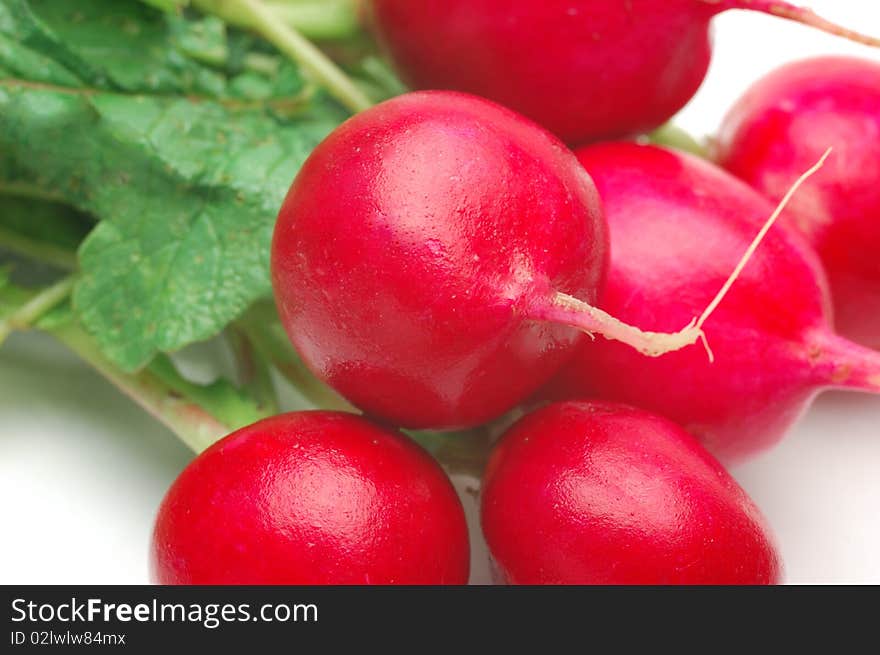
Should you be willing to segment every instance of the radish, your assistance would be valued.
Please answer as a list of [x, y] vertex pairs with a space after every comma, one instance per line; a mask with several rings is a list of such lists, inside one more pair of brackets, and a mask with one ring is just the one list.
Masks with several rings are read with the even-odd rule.
[[578, 330], [601, 333], [654, 356], [692, 344], [703, 335], [693, 316], [683, 321], [684, 329], [674, 334], [645, 333], [625, 325], [593, 307], [607, 267], [607, 230], [595, 187], [572, 153], [551, 135], [519, 115], [483, 99], [452, 92], [420, 92], [397, 97], [349, 119], [318, 146], [299, 172], [280, 211], [273, 239], [271, 268], [276, 301], [288, 335], [309, 368], [364, 412], [402, 427], [444, 429], [477, 426], [510, 410], [533, 393], [564, 365], [584, 336]]
[[711, 58], [710, 22], [715, 15], [730, 9], [744, 9], [776, 15], [877, 47], [880, 41], [831, 24], [808, 10], [777, 0], [574, 0], [566, 2], [536, 0], [371, 0], [372, 20], [380, 41], [390, 54], [404, 81], [418, 89], [452, 89], [474, 93], [495, 100], [539, 122], [570, 144], [647, 131], [662, 125], [692, 98], [705, 77]]
[[[831, 387], [880, 392], [880, 355], [836, 335], [831, 328], [827, 282], [814, 252], [795, 234], [781, 228], [771, 232], [742, 271], [728, 296], [705, 324], [716, 359], [713, 365], [697, 350], [676, 352], [661, 359], [646, 359], [603, 339], [585, 343], [547, 391], [551, 397], [561, 399], [603, 398], [627, 403], [667, 416], [701, 439], [715, 455], [729, 461], [742, 458], [776, 442], [819, 390]], [[714, 165], [689, 155], [630, 143], [612, 143], [582, 149], [576, 154], [596, 183], [605, 206], [611, 237], [610, 267], [602, 307], [631, 324], [669, 327], [692, 315], [714, 293], [749, 242], [759, 221], [773, 208], [764, 197]]]
[[197, 457], [174, 482], [159, 509], [151, 549], [152, 578], [159, 584], [466, 584], [469, 571], [469, 542], [463, 509], [450, 481], [432, 458], [404, 435], [350, 414], [318, 411], [284, 414], [255, 423], [224, 438]]
[[835, 323], [841, 333], [859, 342], [880, 349], [880, 63], [856, 58], [822, 57], [787, 65], [764, 78], [746, 93], [726, 117], [717, 142], [715, 158], [724, 167], [773, 200], [785, 193], [786, 180], [829, 145], [834, 146], [835, 155], [825, 170], [814, 178], [795, 200], [787, 224], [800, 231], [819, 253], [829, 276], [835, 309]]
[[633, 408], [605, 402], [570, 402], [550, 405], [521, 419], [503, 436], [491, 456], [484, 478], [481, 519], [498, 582], [517, 584], [777, 584], [782, 576], [780, 560], [760, 511], [719, 463], [692, 437], [670, 421]]

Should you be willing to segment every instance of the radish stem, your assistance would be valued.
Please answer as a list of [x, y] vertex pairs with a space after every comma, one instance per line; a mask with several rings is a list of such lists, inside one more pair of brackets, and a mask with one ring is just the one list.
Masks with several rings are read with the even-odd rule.
[[77, 269], [77, 257], [75, 252], [48, 242], [29, 238], [10, 230], [0, 227], [0, 246], [15, 253], [37, 261], [43, 262], [64, 270], [71, 271]]
[[195, 0], [194, 4], [204, 11], [257, 32], [284, 54], [296, 62], [317, 82], [335, 98], [353, 112], [357, 113], [372, 106], [372, 102], [334, 62], [295, 29], [286, 24], [272, 7], [261, 0]]
[[482, 476], [492, 447], [488, 425], [469, 430], [452, 433], [435, 433], [428, 431], [405, 431], [409, 436], [429, 452], [443, 467], [451, 475], [467, 475], [479, 480]]
[[669, 123], [648, 134], [644, 140], [648, 143], [652, 143], [660, 146], [674, 149], [683, 152], [689, 153], [704, 159], [708, 159], [708, 150], [707, 146], [699, 141], [683, 129], [672, 123]]
[[66, 299], [70, 294], [76, 281], [76, 276], [69, 276], [36, 294], [4, 320], [0, 322], [0, 345], [13, 331], [27, 329], [42, 316]]
[[356, 34], [360, 28], [357, 9], [357, 0], [269, 0], [265, 3], [288, 25], [294, 28], [307, 38], [319, 40], [337, 40], [347, 38]]
[[[57, 194], [51, 192], [35, 184], [31, 184], [26, 182], [12, 182], [0, 181], [0, 194], [32, 199], [41, 200], [49, 202], [64, 203], [65, 198]], [[27, 86], [27, 83], [23, 83], [22, 86]], [[14, 85], [14, 81], [10, 80]]]
[[121, 391], [176, 434], [181, 441], [198, 454], [230, 431], [230, 427], [223, 424], [199, 405], [185, 398], [181, 394], [170, 388], [148, 370], [135, 374], [127, 374], [121, 371], [104, 356], [90, 337], [79, 327], [70, 324], [52, 330], [51, 333]]

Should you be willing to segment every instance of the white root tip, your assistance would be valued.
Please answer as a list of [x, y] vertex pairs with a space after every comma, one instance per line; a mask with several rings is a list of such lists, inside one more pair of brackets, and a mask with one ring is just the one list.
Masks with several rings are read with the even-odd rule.
[[[696, 317], [683, 329], [674, 333], [667, 333], [644, 331], [640, 331], [638, 343], [629, 343], [642, 354], [649, 357], [656, 358], [685, 348], [701, 341], [706, 349], [710, 361], [714, 361], [714, 357], [710, 348], [704, 332], [697, 324]], [[605, 338], [613, 339], [615, 337], [609, 336]]]

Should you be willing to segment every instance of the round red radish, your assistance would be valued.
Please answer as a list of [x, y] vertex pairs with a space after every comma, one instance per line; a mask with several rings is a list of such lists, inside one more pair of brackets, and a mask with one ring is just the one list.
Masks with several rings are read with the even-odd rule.
[[715, 15], [730, 9], [748, 9], [791, 19], [875, 45], [880, 42], [833, 26], [807, 10], [776, 0], [574, 0], [566, 2], [536, 0], [371, 0], [372, 18], [381, 42], [385, 45], [403, 79], [413, 87], [423, 89], [453, 89], [478, 94], [501, 103], [536, 120], [571, 144], [650, 130], [664, 123], [688, 102], [703, 81], [711, 59], [710, 22]]
[[159, 584], [302, 584], [466, 584], [469, 570], [469, 543], [463, 508], [449, 480], [431, 457], [401, 433], [378, 426], [358, 416], [331, 412], [300, 412], [268, 418], [229, 435], [197, 457], [178, 477], [162, 502], [154, 530], [151, 552], [152, 577]]
[[781, 564], [765, 522], [751, 500], [714, 458], [692, 437], [670, 421], [626, 406], [602, 402], [570, 402], [551, 405], [524, 417], [504, 435], [492, 455], [486, 471], [482, 496], [482, 525], [499, 582], [519, 584], [777, 584], [781, 579]]
[[281, 319], [304, 361], [319, 377], [368, 414], [402, 427], [442, 429], [476, 426], [505, 413], [534, 392], [564, 365], [583, 336], [578, 330], [603, 334], [654, 357], [694, 344], [703, 334], [694, 317], [675, 333], [642, 332], [593, 307], [607, 267], [607, 229], [595, 187], [572, 153], [552, 135], [519, 115], [483, 99], [453, 92], [420, 92], [397, 97], [349, 119], [317, 147], [298, 174], [279, 213], [272, 245], [272, 280]]
[[[836, 387], [880, 392], [880, 355], [851, 343], [832, 332], [826, 280], [814, 252], [794, 234], [777, 225], [768, 235], [705, 327], [716, 360], [711, 364], [700, 349], [683, 350], [655, 360], [642, 357], [603, 339], [585, 343], [550, 388], [551, 396], [562, 399], [602, 398], [624, 402], [667, 416], [701, 439], [715, 455], [728, 460], [744, 457], [776, 442], [821, 388]], [[699, 311], [716, 292], [749, 245], [757, 228], [773, 210], [772, 204], [748, 186], [708, 162], [681, 153], [627, 143], [612, 143], [579, 150], [578, 157], [595, 181], [605, 204], [611, 237], [611, 264], [601, 307], [630, 324], [669, 327]]]
[[866, 345], [880, 349], [880, 63], [856, 58], [824, 57], [786, 65], [754, 85], [733, 108], [725, 120], [717, 144], [716, 161], [773, 200], [785, 195], [787, 182], [831, 145], [835, 149], [825, 168], [811, 180], [794, 199], [787, 223], [801, 232], [820, 254], [830, 280], [837, 328], [843, 334]]
[[272, 270], [277, 305], [290, 337], [309, 368], [358, 407], [394, 424], [412, 428], [447, 428], [477, 425], [506, 412], [538, 388], [561, 367], [583, 335], [570, 327], [527, 320], [557, 290], [594, 303], [606, 268], [607, 232], [594, 186], [569, 150], [531, 122], [488, 101], [456, 93], [426, 92], [397, 97], [347, 121], [314, 151], [297, 177], [280, 212], [273, 241]]

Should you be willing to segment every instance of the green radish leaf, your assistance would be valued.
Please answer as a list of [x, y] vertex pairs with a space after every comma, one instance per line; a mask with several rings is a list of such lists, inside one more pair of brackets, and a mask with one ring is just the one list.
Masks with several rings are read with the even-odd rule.
[[156, 95], [183, 95], [199, 97], [252, 99], [251, 95], [243, 95], [236, 90], [238, 75], [263, 75], [263, 83], [269, 88], [258, 99], [296, 95], [306, 90], [304, 78], [295, 66], [277, 55], [262, 42], [248, 34], [239, 32], [228, 33], [222, 21], [213, 17], [194, 19], [160, 13], [143, 4], [110, 0], [0, 0], [0, 76], [54, 85]]
[[[170, 352], [217, 334], [255, 300], [271, 293], [268, 275], [269, 245], [275, 216], [289, 184], [309, 152], [346, 114], [322, 96], [308, 97], [298, 73], [291, 65], [265, 66], [265, 55], [257, 50], [244, 54], [230, 46], [230, 61], [218, 69], [189, 57], [180, 45], [178, 17], [163, 14], [140, 3], [113, 0], [45, 1], [5, 0], [0, 4], [0, 161], [0, 186], [42, 191], [101, 220], [79, 249], [81, 276], [73, 297], [76, 315], [107, 356], [128, 372], [145, 366], [160, 352]], [[301, 95], [280, 97], [279, 90], [294, 90]]]
[[220, 20], [214, 17], [207, 17], [199, 21], [192, 21], [178, 20], [169, 22], [173, 37], [181, 51], [194, 60], [214, 66], [224, 66], [229, 59], [230, 53], [225, 24]]
[[224, 90], [224, 75], [186, 57], [178, 46], [178, 32], [169, 27], [180, 19], [164, 15], [141, 3], [112, 0], [80, 0], [73, 2], [62, 0], [3, 0], [0, 4], [0, 72], [28, 81], [84, 88], [171, 94], [185, 92], [219, 96]]

